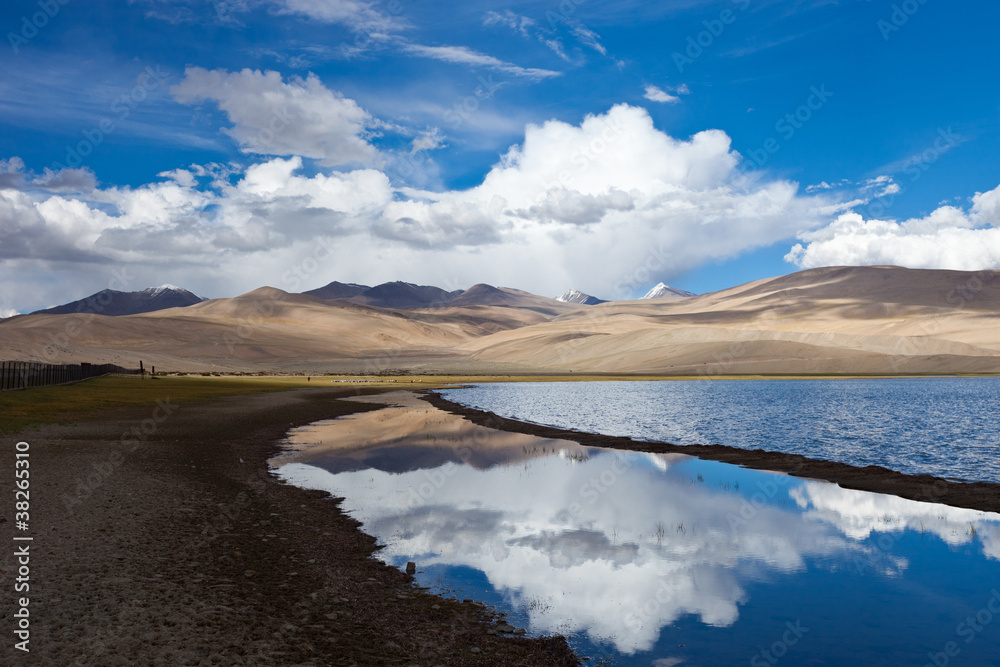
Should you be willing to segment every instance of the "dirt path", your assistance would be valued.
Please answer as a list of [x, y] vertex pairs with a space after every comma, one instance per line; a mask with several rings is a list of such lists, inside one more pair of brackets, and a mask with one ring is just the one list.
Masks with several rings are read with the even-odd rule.
[[[0, 604], [4, 618], [2, 664], [46, 665], [577, 665], [563, 638], [535, 640], [486, 634], [489, 613], [476, 604], [445, 600], [415, 589], [410, 576], [370, 558], [375, 543], [327, 497], [277, 483], [267, 472], [266, 460], [276, 451], [275, 443], [290, 427], [370, 408], [333, 399], [360, 391], [326, 389], [235, 397], [206, 404], [120, 410], [69, 425], [47, 426], [4, 437], [0, 465], [0, 496], [13, 498], [15, 442], [30, 443], [31, 500], [30, 543], [30, 592], [14, 594], [14, 504], [0, 508], [0, 536], [5, 544], [0, 562]], [[15, 599], [23, 594], [30, 598], [30, 654], [13, 649]]]

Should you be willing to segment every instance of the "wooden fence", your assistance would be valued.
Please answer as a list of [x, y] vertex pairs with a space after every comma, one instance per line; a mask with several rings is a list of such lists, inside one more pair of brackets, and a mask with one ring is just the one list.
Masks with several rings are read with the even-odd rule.
[[71, 383], [94, 377], [112, 374], [140, 374], [140, 369], [128, 369], [112, 364], [91, 364], [87, 363], [63, 365], [57, 365], [34, 362], [0, 361], [0, 390], [9, 390]]

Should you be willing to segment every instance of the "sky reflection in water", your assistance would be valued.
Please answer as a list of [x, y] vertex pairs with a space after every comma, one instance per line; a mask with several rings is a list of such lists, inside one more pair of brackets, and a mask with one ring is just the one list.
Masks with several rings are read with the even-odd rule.
[[[461, 422], [462, 432], [444, 436], [442, 425], [455, 417], [428, 411], [437, 422], [417, 437], [391, 437], [353, 452], [314, 450], [300, 462], [282, 462], [276, 474], [292, 483], [345, 497], [344, 508], [386, 547], [377, 556], [397, 566], [416, 560], [421, 584], [462, 588], [462, 596], [486, 600], [521, 615], [530, 632], [572, 634], [582, 655], [615, 655], [617, 664], [674, 665], [718, 662], [768, 664], [780, 651], [793, 664], [877, 664], [892, 661], [924, 665], [951, 640], [960, 646], [966, 664], [977, 664], [976, 656], [1000, 655], [1000, 620], [960, 634], [959, 624], [971, 613], [987, 607], [1000, 583], [1000, 515], [917, 502], [677, 455], [657, 455], [584, 448], [575, 443], [517, 437]], [[324, 440], [351, 421], [355, 429], [400, 418], [407, 407], [398, 407], [307, 427], [292, 438], [300, 444]], [[478, 446], [468, 449], [470, 428], [480, 430]], [[1000, 611], [1000, 592], [993, 605]]]

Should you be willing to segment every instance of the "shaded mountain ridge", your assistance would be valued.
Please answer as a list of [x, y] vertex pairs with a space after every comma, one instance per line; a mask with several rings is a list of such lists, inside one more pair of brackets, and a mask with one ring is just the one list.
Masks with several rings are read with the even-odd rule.
[[131, 292], [126, 292], [106, 289], [84, 298], [58, 306], [33, 312], [32, 315], [43, 314], [70, 314], [74, 313], [97, 314], [111, 316], [121, 316], [134, 315], [178, 307], [187, 307], [205, 300], [186, 289], [168, 284], [159, 286]]

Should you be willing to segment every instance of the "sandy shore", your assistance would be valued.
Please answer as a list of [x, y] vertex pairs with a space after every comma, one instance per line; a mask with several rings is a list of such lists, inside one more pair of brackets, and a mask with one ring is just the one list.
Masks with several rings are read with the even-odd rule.
[[0, 609], [8, 624], [3, 664], [102, 665], [577, 665], [563, 638], [531, 639], [486, 634], [492, 615], [479, 605], [442, 599], [415, 588], [409, 576], [370, 557], [376, 544], [326, 496], [277, 483], [266, 466], [288, 428], [376, 407], [334, 400], [359, 393], [358, 389], [322, 389], [235, 397], [204, 404], [114, 410], [87, 421], [40, 427], [7, 437], [0, 492], [12, 498], [14, 442], [30, 443], [31, 507], [30, 640], [28, 656], [13, 649], [12, 618], [15, 608], [12, 506], [0, 526], [7, 545], [0, 560]]

